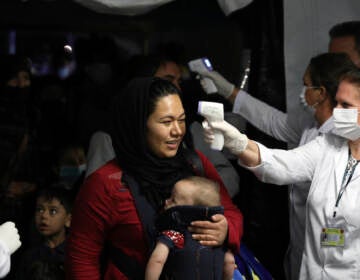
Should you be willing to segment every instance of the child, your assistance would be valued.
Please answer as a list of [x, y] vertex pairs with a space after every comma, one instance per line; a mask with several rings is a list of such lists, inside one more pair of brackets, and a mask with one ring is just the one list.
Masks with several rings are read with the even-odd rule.
[[[165, 202], [165, 214], [173, 209], [170, 215], [171, 219], [175, 216], [176, 222], [184, 225], [184, 232], [191, 219], [192, 216], [197, 212], [196, 208], [202, 212], [211, 213], [211, 209], [215, 212], [206, 216], [210, 217], [223, 207], [218, 207], [220, 203], [219, 187], [215, 182], [203, 177], [193, 176], [178, 181], [174, 186], [171, 196]], [[172, 248], [182, 250], [186, 233], [175, 230], [171, 226], [165, 230], [161, 231], [162, 236], [159, 237], [156, 246], [151, 255], [146, 268], [145, 276], [145, 280], [152, 280], [159, 279], [164, 267], [165, 262], [169, 262], [168, 257], [171, 252]], [[223, 279], [232, 279], [235, 266], [234, 255], [228, 250], [223, 258], [217, 261], [223, 265]], [[208, 272], [213, 269], [213, 263], [206, 263]], [[169, 222], [169, 218], [165, 218], [165, 223], [175, 225], [173, 221]], [[201, 247], [197, 253], [199, 256], [203, 246], [197, 245]], [[199, 279], [205, 279], [203, 273]], [[181, 211], [185, 210], [182, 217]], [[160, 220], [164, 219], [164, 217], [160, 217]], [[186, 260], [189, 255], [185, 255]], [[210, 279], [219, 279], [215, 277]], [[212, 250], [210, 254], [214, 253]]]
[[86, 164], [86, 158], [84, 149], [82, 146], [73, 144], [74, 145], [69, 145], [65, 147], [59, 151], [57, 166], [58, 170], [57, 171], [58, 177], [61, 182], [67, 183], [70, 188], [77, 188], [81, 185], [84, 174], [85, 176]]
[[42, 244], [29, 249], [23, 254], [22, 261], [18, 269], [19, 273], [16, 279], [26, 279], [34, 263], [38, 261], [45, 261], [59, 265], [63, 265], [64, 261], [64, 252], [67, 230], [70, 226], [71, 220], [71, 215], [72, 201], [71, 196], [68, 190], [61, 188], [61, 184], [57, 185], [54, 185], [49, 188], [42, 189], [37, 196], [36, 202], [35, 221], [35, 225], [38, 232], [42, 238]]

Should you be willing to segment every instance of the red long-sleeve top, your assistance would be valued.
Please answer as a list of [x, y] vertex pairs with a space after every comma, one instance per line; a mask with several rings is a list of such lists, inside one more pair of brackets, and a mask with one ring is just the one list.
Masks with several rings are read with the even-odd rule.
[[[71, 228], [67, 243], [65, 265], [67, 279], [76, 279], [93, 280], [101, 279], [99, 258], [105, 242], [109, 241], [114, 246], [120, 249], [129, 256], [135, 259], [145, 267], [147, 260], [147, 252], [148, 248], [145, 234], [135, 206], [135, 202], [128, 187], [121, 183], [122, 172], [115, 161], [110, 161], [86, 179], [77, 197], [73, 211]], [[239, 210], [232, 202], [215, 168], [205, 156], [199, 152], [206, 177], [218, 182], [220, 186], [221, 203], [224, 207], [224, 214], [228, 222], [228, 233], [227, 246], [236, 252], [239, 250], [241, 237], [243, 232], [243, 218]], [[106, 268], [104, 279], [128, 279], [110, 261]]]

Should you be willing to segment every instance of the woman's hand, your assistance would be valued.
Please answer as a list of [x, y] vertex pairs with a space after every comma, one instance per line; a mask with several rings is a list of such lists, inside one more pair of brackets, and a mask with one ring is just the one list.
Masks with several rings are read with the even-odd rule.
[[224, 215], [220, 214], [216, 214], [211, 217], [212, 221], [196, 221], [192, 222], [188, 229], [192, 234], [193, 240], [198, 240], [202, 245], [209, 246], [221, 246], [224, 242], [227, 236], [228, 230], [228, 224], [227, 220]]

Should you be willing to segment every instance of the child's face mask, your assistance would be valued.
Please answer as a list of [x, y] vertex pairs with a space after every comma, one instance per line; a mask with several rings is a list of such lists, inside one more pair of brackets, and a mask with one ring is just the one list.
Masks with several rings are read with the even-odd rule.
[[76, 181], [86, 169], [86, 164], [81, 164], [83, 165], [75, 166], [61, 166], [59, 175], [61, 180], [66, 182], [70, 184], [71, 185], [75, 183]]

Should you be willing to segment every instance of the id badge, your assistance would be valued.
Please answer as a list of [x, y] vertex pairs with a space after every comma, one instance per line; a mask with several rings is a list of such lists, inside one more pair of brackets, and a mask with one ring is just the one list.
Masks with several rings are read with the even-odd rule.
[[344, 247], [345, 239], [344, 234], [344, 230], [340, 228], [323, 228], [321, 233], [320, 240], [321, 246], [334, 247]]

